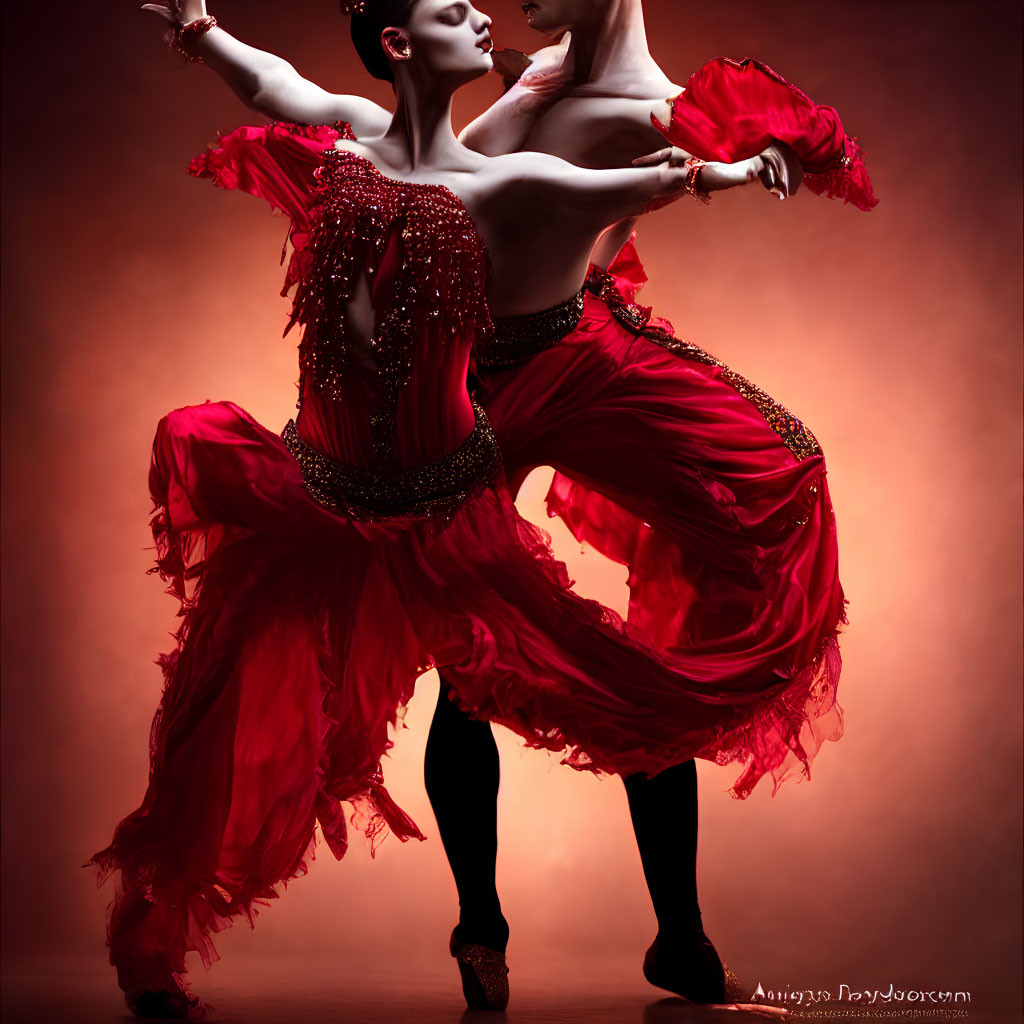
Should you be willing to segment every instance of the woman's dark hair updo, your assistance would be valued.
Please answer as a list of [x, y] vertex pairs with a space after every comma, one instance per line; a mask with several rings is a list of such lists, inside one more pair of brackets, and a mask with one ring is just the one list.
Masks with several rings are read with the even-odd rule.
[[391, 68], [381, 43], [381, 34], [388, 26], [401, 28], [407, 25], [418, 0], [365, 0], [360, 4], [341, 0], [340, 7], [343, 14], [350, 14], [351, 37], [356, 50], [368, 72], [375, 78], [393, 83], [394, 79]]

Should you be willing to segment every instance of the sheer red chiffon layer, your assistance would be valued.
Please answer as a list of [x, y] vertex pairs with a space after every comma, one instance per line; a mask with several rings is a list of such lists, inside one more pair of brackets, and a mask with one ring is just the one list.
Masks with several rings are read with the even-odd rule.
[[656, 667], [610, 611], [571, 593], [563, 565], [552, 558], [545, 534], [518, 517], [505, 487], [482, 488], [444, 525], [421, 517], [362, 523], [329, 512], [311, 498], [283, 441], [230, 401], [178, 409], [159, 422], [150, 477], [159, 572], [181, 603], [179, 645], [161, 658], [166, 685], [151, 731], [151, 774], [143, 802], [116, 830], [112, 844], [94, 857], [102, 881], [119, 868], [118, 896], [110, 924], [111, 960], [127, 980], [145, 977], [150, 960], [157, 979], [167, 962], [183, 973], [185, 952], [195, 949], [208, 967], [217, 957], [210, 935], [278, 895], [275, 886], [308, 871], [317, 820], [331, 853], [340, 860], [349, 844], [342, 800], [353, 805], [351, 822], [377, 842], [389, 829], [403, 840], [424, 836], [384, 789], [381, 764], [419, 673], [434, 665], [447, 665], [460, 702], [471, 714], [508, 726], [532, 746], [561, 752], [572, 767], [610, 772], [657, 771], [713, 743], [738, 717], [727, 698], [671, 669]]
[[666, 320], [650, 319], [642, 329], [629, 327], [613, 311], [626, 305], [634, 323], [651, 313], [632, 300], [646, 276], [631, 243], [611, 266], [600, 295], [587, 294], [582, 319], [570, 336], [515, 368], [483, 374], [481, 397], [499, 439], [513, 492], [532, 468], [545, 464], [557, 469], [547, 500], [549, 513], [561, 517], [575, 537], [629, 568], [629, 622], [648, 642], [675, 655], [691, 674], [732, 694], [739, 709], [747, 701], [748, 719], [709, 756], [722, 765], [737, 760], [746, 767], [731, 791], [744, 798], [765, 773], [774, 777], [773, 794], [784, 779], [810, 777], [810, 765], [824, 742], [842, 737], [844, 716], [836, 698], [841, 669], [838, 636], [847, 619], [838, 569], [837, 531], [827, 483], [825, 458], [809, 430], [786, 409], [696, 346], [676, 338]]

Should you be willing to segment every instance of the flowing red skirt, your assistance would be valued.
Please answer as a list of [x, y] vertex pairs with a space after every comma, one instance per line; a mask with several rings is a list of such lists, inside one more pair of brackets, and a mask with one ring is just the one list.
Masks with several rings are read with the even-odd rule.
[[[763, 699], [746, 729], [733, 732], [735, 748], [723, 743], [714, 757], [720, 764], [739, 759], [747, 766], [733, 788], [733, 796], [745, 797], [764, 774], [772, 773], [775, 792], [785, 777], [810, 777], [810, 765], [823, 743], [843, 736], [843, 714], [835, 696], [841, 669], [837, 636], [847, 619], [839, 575], [836, 527], [822, 452], [798, 458], [724, 368], [694, 357], [692, 346], [652, 341], [619, 322], [607, 301], [587, 293], [582, 321], [570, 336], [516, 368], [482, 374], [481, 398], [499, 440], [513, 492], [535, 466], [550, 465], [557, 471], [547, 498], [548, 514], [560, 516], [575, 537], [629, 568], [629, 624], [648, 642], [677, 656], [693, 678], [715, 683], [741, 700]], [[612, 265], [619, 300], [629, 303], [645, 276], [631, 244]], [[671, 323], [653, 318], [658, 337], [671, 333]]]
[[149, 475], [158, 571], [182, 604], [177, 647], [160, 659], [166, 683], [152, 726], [149, 782], [142, 804], [116, 827], [112, 843], [93, 857], [101, 883], [115, 870], [119, 880], [108, 923], [109, 954], [124, 988], [183, 971], [186, 951], [197, 950], [207, 968], [218, 958], [210, 936], [243, 914], [252, 925], [257, 906], [278, 895], [275, 886], [305, 872], [315, 846], [315, 822], [338, 860], [348, 847], [342, 800], [354, 807], [350, 821], [373, 839], [389, 829], [403, 840], [424, 836], [386, 791], [379, 765], [419, 673], [434, 665], [445, 665], [459, 703], [475, 716], [506, 725], [533, 747], [564, 752], [564, 762], [579, 770], [653, 773], [693, 756], [719, 758], [723, 750], [749, 761], [761, 752], [746, 746], [763, 697], [710, 677], [690, 679], [688, 666], [657, 657], [607, 608], [572, 593], [563, 565], [551, 555], [545, 534], [518, 517], [504, 481], [479, 488], [448, 521], [409, 518], [365, 523], [330, 512], [312, 499], [283, 440], [229, 401], [178, 409], [159, 422]]

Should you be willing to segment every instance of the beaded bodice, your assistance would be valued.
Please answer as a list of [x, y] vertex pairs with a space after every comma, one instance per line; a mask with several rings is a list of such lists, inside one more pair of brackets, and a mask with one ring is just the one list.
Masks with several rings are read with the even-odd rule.
[[[472, 427], [473, 415], [465, 389], [465, 371], [473, 341], [492, 330], [485, 294], [489, 265], [486, 247], [461, 200], [444, 185], [405, 182], [384, 176], [367, 158], [343, 149], [329, 148], [315, 174], [308, 259], [294, 301], [292, 320], [304, 325], [300, 347], [300, 430], [304, 408], [315, 399], [321, 422], [330, 416], [329, 403], [339, 403], [350, 417], [358, 409], [364, 411], [372, 453], [334, 453], [344, 462], [348, 458], [385, 473], [453, 449]], [[368, 360], [346, 337], [347, 308], [365, 280], [374, 313]], [[398, 450], [396, 430], [406, 435], [449, 434], [437, 439], [437, 451]], [[437, 419], [449, 403], [457, 420], [448, 431]], [[310, 440], [328, 450], [334, 446], [311, 430]], [[432, 420], [419, 423], [419, 412]]]

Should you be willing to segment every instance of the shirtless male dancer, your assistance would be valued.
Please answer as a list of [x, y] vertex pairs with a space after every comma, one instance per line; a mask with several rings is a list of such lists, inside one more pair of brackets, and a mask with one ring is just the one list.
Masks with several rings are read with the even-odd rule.
[[[652, 115], [665, 126], [671, 121], [671, 99], [684, 92], [661, 69], [649, 52], [641, 0], [532, 0], [521, 5], [530, 26], [556, 40], [528, 58], [514, 51], [500, 51], [508, 87], [506, 93], [459, 135], [464, 144], [490, 156], [523, 150], [546, 152], [587, 168], [614, 168], [662, 155], [667, 139], [652, 126]], [[624, 779], [635, 834], [658, 925], [658, 935], [645, 956], [644, 974], [650, 983], [703, 1004], [742, 999], [737, 980], [724, 966], [703, 928], [696, 886], [697, 776], [693, 758], [652, 778], [635, 774]], [[489, 723], [471, 720], [452, 701], [441, 670], [442, 684], [426, 750], [425, 773], [427, 788], [458, 889], [461, 916], [455, 934], [462, 944], [479, 944], [482, 960], [489, 950], [504, 954], [509, 934], [495, 886], [498, 754]], [[531, 407], [531, 355], [519, 360], [502, 349], [481, 359], [482, 397], [500, 439], [513, 492], [536, 465], [552, 465], [572, 476], [573, 456], [567, 453], [561, 465], [557, 414]], [[703, 194], [759, 180], [770, 192], [785, 199], [801, 185], [803, 169], [793, 149], [777, 139], [767, 151], [731, 165], [706, 163], [699, 182]], [[596, 267], [607, 268], [631, 236], [637, 218], [630, 218], [607, 230], [591, 257]], [[820, 601], [832, 620], [842, 614], [838, 578]], [[585, 383], [577, 393], [559, 391], [555, 403], [563, 409], [589, 398]], [[600, 469], [584, 473], [595, 490], [602, 491]], [[615, 424], [608, 425], [608, 448], [615, 452]], [[641, 307], [618, 304], [624, 319]], [[610, 480], [612, 499], [627, 488]], [[551, 432], [538, 423], [550, 414]], [[620, 462], [629, 460], [628, 451], [616, 455]]]

